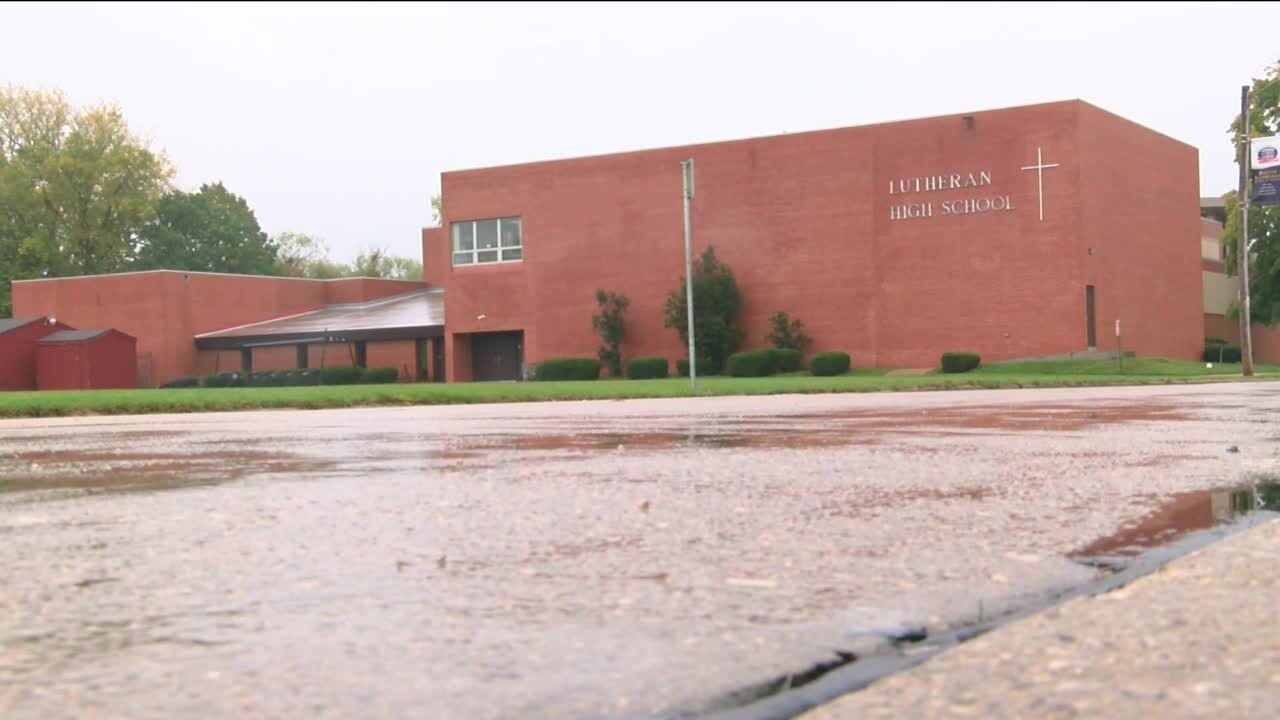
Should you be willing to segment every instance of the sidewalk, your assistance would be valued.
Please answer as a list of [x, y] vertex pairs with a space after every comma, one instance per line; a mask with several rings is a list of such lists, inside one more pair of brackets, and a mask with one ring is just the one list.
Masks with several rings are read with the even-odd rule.
[[1206, 718], [1218, 719], [1280, 718], [1280, 520], [1275, 520], [1228, 538], [1175, 561], [1158, 571], [1114, 592], [1091, 598], [1078, 598], [960, 645], [913, 669], [891, 677], [800, 716], [801, 720], [849, 720], [871, 718]]

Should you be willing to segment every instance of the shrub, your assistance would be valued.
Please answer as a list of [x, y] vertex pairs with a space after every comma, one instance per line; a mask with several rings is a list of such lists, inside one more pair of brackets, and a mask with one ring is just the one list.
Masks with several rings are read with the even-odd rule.
[[592, 380], [598, 380], [602, 365], [598, 359], [588, 358], [551, 358], [538, 365], [535, 376], [536, 381]]
[[244, 376], [238, 372], [226, 372], [213, 375], [206, 376], [201, 379], [200, 383], [202, 387], [236, 387], [244, 385]]
[[774, 364], [777, 372], [794, 372], [801, 369], [802, 359], [800, 350], [789, 348], [774, 348], [773, 352], [775, 359]]
[[1205, 346], [1202, 357], [1205, 362], [1232, 363], [1237, 363], [1241, 362], [1242, 356], [1242, 349], [1238, 346], [1226, 344], [1211, 343]]
[[781, 349], [792, 349], [802, 353], [813, 341], [804, 331], [804, 324], [798, 320], [791, 320], [786, 312], [778, 311], [771, 316], [770, 321], [772, 328], [766, 339], [773, 347]]
[[283, 384], [287, 386], [293, 386], [316, 385], [320, 384], [320, 371], [316, 369], [298, 369], [300, 370], [287, 371], [282, 379]]
[[360, 376], [360, 383], [365, 384], [385, 384], [398, 382], [399, 376], [399, 372], [395, 367], [366, 368]]
[[978, 354], [969, 352], [946, 352], [941, 357], [941, 368], [944, 373], [964, 373], [979, 367], [980, 363], [980, 357]]
[[[698, 354], [697, 370], [700, 375], [710, 375], [722, 371], [727, 356], [738, 350], [743, 332], [736, 325], [742, 302], [742, 296], [731, 269], [717, 258], [714, 247], [709, 246], [693, 264], [692, 284], [694, 298], [695, 350]], [[686, 278], [682, 276], [679, 285], [668, 294], [664, 306], [664, 327], [675, 329], [686, 348], [688, 343], [688, 303]]]
[[776, 363], [778, 359], [776, 355], [776, 349], [762, 349], [735, 353], [729, 356], [727, 362], [727, 371], [730, 376], [737, 377], [761, 377], [772, 375], [776, 370]]
[[346, 385], [358, 383], [362, 373], [362, 368], [350, 366], [333, 366], [320, 369], [320, 383], [327, 385]]
[[837, 351], [819, 353], [810, 360], [810, 370], [813, 376], [832, 376], [845, 374], [849, 371], [851, 364], [851, 359], [848, 353]]
[[201, 383], [200, 378], [184, 376], [172, 380], [159, 386], [162, 388], [183, 388], [198, 387]]
[[633, 358], [626, 363], [625, 372], [627, 379], [651, 379], [668, 377], [669, 369], [667, 359], [663, 357], [645, 357]]
[[244, 378], [244, 385], [252, 387], [259, 387], [278, 386], [282, 379], [277, 371], [269, 370], [252, 372]]
[[600, 337], [603, 344], [598, 351], [598, 357], [609, 370], [610, 377], [622, 377], [622, 359], [620, 347], [625, 335], [625, 325], [623, 317], [629, 306], [629, 300], [626, 295], [598, 289], [595, 296], [600, 309], [599, 313], [593, 316], [592, 321], [593, 328]]
[[[711, 364], [711, 361], [704, 357], [699, 357], [697, 364], [697, 368], [699, 377], [715, 375], [718, 373], [709, 371], [708, 368]], [[689, 377], [689, 363], [687, 358], [681, 358], [677, 360], [677, 372], [682, 377]]]

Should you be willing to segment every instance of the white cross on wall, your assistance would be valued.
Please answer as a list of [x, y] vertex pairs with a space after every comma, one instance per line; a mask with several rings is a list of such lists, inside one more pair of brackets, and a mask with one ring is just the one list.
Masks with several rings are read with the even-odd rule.
[[1025, 166], [1020, 169], [1025, 170], [1036, 170], [1038, 178], [1039, 204], [1039, 220], [1042, 222], [1044, 218], [1043, 207], [1043, 169], [1058, 167], [1059, 163], [1044, 164], [1042, 157], [1042, 151], [1040, 147], [1037, 147], [1037, 164], [1032, 166]]

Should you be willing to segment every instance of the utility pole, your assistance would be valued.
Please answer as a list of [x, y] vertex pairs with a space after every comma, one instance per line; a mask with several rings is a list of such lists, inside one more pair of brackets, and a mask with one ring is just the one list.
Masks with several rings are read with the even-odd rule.
[[683, 181], [683, 210], [685, 257], [688, 352], [691, 389], [696, 392], [696, 369], [693, 286], [692, 278], [691, 227], [691, 203], [694, 193], [694, 160], [690, 159], [681, 162]]
[[1248, 240], [1248, 177], [1250, 165], [1249, 148], [1249, 119], [1250, 89], [1248, 85], [1243, 85], [1241, 93], [1241, 111], [1239, 123], [1239, 184], [1237, 197], [1240, 210], [1240, 226], [1237, 239], [1237, 269], [1241, 281], [1240, 326], [1242, 374], [1247, 377], [1253, 375], [1250, 298], [1248, 257], [1249, 253]]

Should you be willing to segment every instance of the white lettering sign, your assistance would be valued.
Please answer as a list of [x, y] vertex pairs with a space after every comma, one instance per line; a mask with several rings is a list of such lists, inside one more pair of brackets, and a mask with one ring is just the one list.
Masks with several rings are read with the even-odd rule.
[[[1015, 210], [1011, 196], [1006, 194], [939, 201], [935, 209], [935, 201], [897, 203], [890, 206], [890, 221], [933, 217], [936, 213], [940, 216], [966, 215]], [[895, 179], [889, 182], [889, 195], [894, 196], [950, 190], [959, 190], [984, 187], [992, 184], [992, 173], [986, 169], [971, 172], [930, 175]]]

